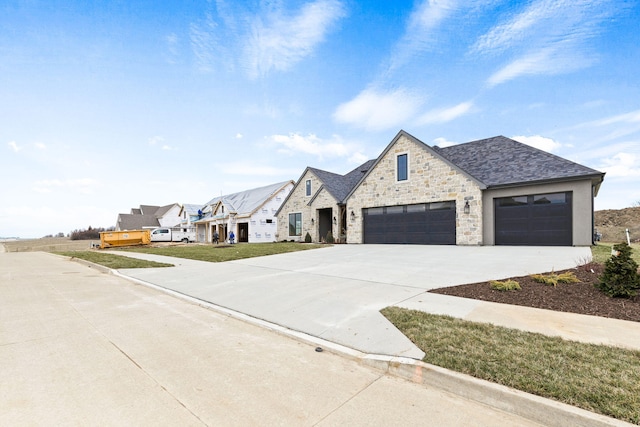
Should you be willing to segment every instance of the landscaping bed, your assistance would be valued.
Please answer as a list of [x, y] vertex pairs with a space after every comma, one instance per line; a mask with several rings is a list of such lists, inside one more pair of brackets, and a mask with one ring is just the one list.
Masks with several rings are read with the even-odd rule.
[[559, 271], [555, 273], [574, 272], [580, 283], [559, 283], [556, 287], [536, 282], [529, 276], [515, 277], [510, 279], [519, 283], [521, 290], [503, 291], [495, 290], [491, 288], [490, 282], [483, 282], [436, 289], [429, 292], [473, 299], [559, 311], [598, 316], [640, 322], [640, 296], [629, 299], [608, 297], [595, 286], [604, 269], [604, 265], [599, 263], [591, 263], [571, 269]]

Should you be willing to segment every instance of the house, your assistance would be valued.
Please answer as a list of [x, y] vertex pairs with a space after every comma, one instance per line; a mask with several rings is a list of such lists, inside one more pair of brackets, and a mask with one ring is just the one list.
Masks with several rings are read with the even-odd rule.
[[179, 212], [180, 222], [179, 226], [182, 228], [190, 228], [195, 227], [194, 223], [199, 220], [203, 218], [202, 207], [204, 205], [198, 204], [184, 204]]
[[164, 206], [142, 205], [138, 208], [132, 208], [130, 214], [119, 214], [117, 220], [115, 231], [138, 230], [147, 228], [164, 227], [173, 227], [180, 223], [180, 214], [181, 207], [178, 203], [168, 205]]
[[294, 182], [291, 180], [214, 198], [201, 208], [202, 218], [195, 221], [198, 242], [211, 242], [213, 234], [217, 230], [221, 240], [226, 240], [230, 232], [233, 231], [237, 242], [247, 242], [252, 243], [277, 241], [277, 222], [275, 214], [280, 206], [294, 186]]
[[308, 167], [278, 211], [278, 233], [281, 240], [303, 240], [308, 231], [313, 241], [322, 241], [329, 231], [345, 243], [366, 243], [487, 245], [580, 246], [592, 244], [593, 234], [593, 201], [604, 178], [603, 173], [507, 138], [499, 136], [443, 148], [430, 146], [401, 130], [376, 160], [366, 162], [344, 176]]

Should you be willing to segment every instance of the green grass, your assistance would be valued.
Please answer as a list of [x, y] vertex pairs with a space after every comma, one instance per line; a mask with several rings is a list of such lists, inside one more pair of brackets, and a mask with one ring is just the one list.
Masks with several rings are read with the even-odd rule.
[[394, 307], [382, 309], [382, 314], [387, 318], [425, 353], [424, 362], [555, 400], [632, 423], [640, 424], [640, 352], [600, 345], [585, 344], [507, 328]]
[[327, 245], [313, 244], [306, 244], [290, 242], [280, 242], [278, 243], [248, 243], [229, 245], [187, 245], [163, 247], [141, 247], [123, 248], [117, 249], [133, 252], [145, 253], [212, 262], [222, 262], [255, 257], [277, 254], [328, 247]]
[[[596, 245], [591, 247], [593, 261], [599, 263], [603, 263], [611, 257], [611, 252], [613, 245], [620, 242], [613, 243], [603, 242], [598, 242]], [[640, 265], [640, 244], [631, 244], [632, 252], [632, 258]]]
[[57, 254], [74, 258], [77, 258], [92, 262], [113, 269], [136, 268], [167, 267], [172, 267], [174, 264], [169, 264], [143, 260], [116, 255], [103, 252], [91, 251], [64, 251], [60, 252], [54, 252]]

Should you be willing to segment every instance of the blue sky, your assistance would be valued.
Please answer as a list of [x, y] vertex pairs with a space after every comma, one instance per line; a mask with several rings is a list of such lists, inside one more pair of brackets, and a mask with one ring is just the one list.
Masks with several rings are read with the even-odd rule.
[[317, 0], [313, 1], [194, 1], [190, 2], [10, 0], [0, 4], [0, 168], [3, 184], [0, 193], [0, 236], [38, 237], [85, 228], [114, 226], [118, 215], [142, 204], [204, 203], [213, 197], [299, 177], [307, 165], [343, 174], [366, 160], [377, 157], [401, 128], [430, 145], [451, 145], [502, 134], [607, 173], [595, 209], [621, 209], [640, 201], [640, 4], [617, 0], [502, 1], [496, 0], [386, 1]]

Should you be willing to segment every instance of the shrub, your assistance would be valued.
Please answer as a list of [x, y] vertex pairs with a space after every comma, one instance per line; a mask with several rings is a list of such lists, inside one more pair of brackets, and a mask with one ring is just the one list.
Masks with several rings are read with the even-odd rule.
[[491, 288], [495, 290], [501, 291], [520, 290], [521, 288], [518, 282], [517, 282], [513, 280], [507, 280], [505, 281], [491, 281], [490, 284]]
[[567, 272], [559, 274], [552, 272], [548, 274], [536, 274], [530, 276], [534, 281], [556, 287], [558, 283], [577, 283], [581, 281], [576, 277], [574, 272]]
[[605, 263], [605, 269], [596, 286], [608, 296], [628, 298], [635, 296], [640, 286], [640, 276], [638, 273], [638, 265], [631, 257], [632, 249], [626, 242], [614, 245], [613, 249], [616, 253], [611, 256]]
[[335, 241], [331, 231], [330, 230], [327, 234], [326, 239], [326, 243], [331, 244], [335, 243], [333, 242]]
[[305, 243], [311, 243], [312, 241], [312, 239], [308, 231], [305, 236], [305, 240], [304, 238]]

